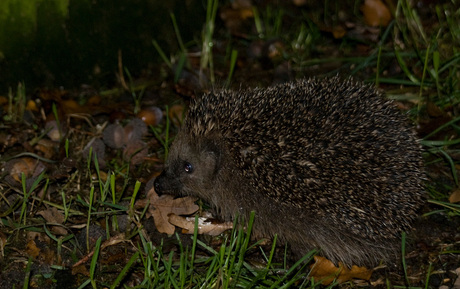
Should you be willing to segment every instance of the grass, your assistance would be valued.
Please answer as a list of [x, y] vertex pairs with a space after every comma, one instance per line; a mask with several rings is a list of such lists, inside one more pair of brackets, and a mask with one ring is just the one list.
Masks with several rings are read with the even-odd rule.
[[199, 83], [203, 83], [204, 81], [203, 77], [205, 70], [209, 70], [209, 75], [211, 84], [215, 83], [214, 67], [213, 50], [214, 43], [213, 39], [213, 35], [215, 30], [217, 10], [219, 1], [217, 0], [207, 0], [206, 20], [202, 34], [202, 48], [200, 62], [200, 73], [199, 75], [200, 79]]
[[[109, 241], [115, 239], [108, 229], [106, 237], [99, 237], [95, 243], [89, 241], [90, 231], [96, 218], [100, 219], [105, 217], [116, 222], [116, 212], [111, 209], [116, 208], [122, 209], [118, 213], [129, 211], [132, 218], [137, 219], [142, 218], [143, 213], [136, 212], [134, 208], [134, 201], [140, 186], [140, 182], [136, 183], [129, 207], [111, 206], [106, 200], [110, 192], [112, 196], [114, 206], [117, 199], [115, 189], [115, 174], [111, 173], [107, 181], [101, 179], [101, 174], [96, 157], [92, 157], [91, 152], [88, 158], [90, 164], [89, 168], [95, 171], [99, 185], [91, 185], [88, 198], [79, 197], [75, 204], [80, 203], [87, 211], [86, 216], [87, 220], [86, 229], [85, 251], [90, 253], [89, 278], [81, 281], [79, 288], [98, 288], [102, 286], [110, 288], [119, 288], [129, 273], [138, 272], [143, 272], [143, 279], [137, 288], [209, 288], [213, 287], [226, 288], [256, 288], [278, 288], [289, 287], [292, 283], [301, 282], [308, 285], [305, 266], [311, 259], [314, 251], [307, 255], [289, 269], [273, 262], [276, 243], [276, 238], [266, 258], [266, 265], [262, 268], [254, 268], [245, 259], [248, 252], [259, 250], [256, 242], [252, 241], [250, 237], [254, 218], [254, 213], [249, 221], [247, 230], [235, 224], [235, 228], [222, 242], [220, 248], [216, 250], [199, 239], [197, 228], [191, 237], [193, 241], [191, 247], [182, 245], [180, 237], [176, 234], [179, 252], [172, 251], [167, 254], [163, 253], [163, 245], [155, 246], [150, 240], [142, 226], [124, 234], [122, 240], [130, 242], [134, 245], [122, 269], [112, 278], [102, 278], [105, 265], [101, 265], [101, 253], [111, 246]], [[63, 237], [59, 237], [52, 233], [48, 227], [44, 225], [43, 232], [57, 244], [57, 256], [62, 256], [62, 248], [68, 249], [69, 245], [76, 246], [78, 242], [73, 234]], [[43, 173], [34, 182], [30, 189], [26, 191], [26, 180], [24, 174], [22, 182], [25, 195], [21, 216], [18, 222], [31, 224], [35, 222], [25, 218], [27, 206], [30, 194], [42, 183]], [[29, 288], [31, 280], [37, 278], [30, 269], [33, 262], [29, 259], [23, 288]], [[65, 211], [72, 216], [75, 212], [69, 211], [64, 197], [62, 206], [55, 205]], [[55, 265], [55, 270], [62, 270], [61, 266]], [[42, 231], [38, 226], [31, 225], [38, 231]], [[43, 189], [47, 188], [48, 179]]]
[[[155, 248], [141, 236], [143, 252], [141, 256], [144, 272], [146, 288], [158, 288], [163, 286], [167, 288], [236, 288], [240, 287], [247, 288], [281, 288], [283, 284], [288, 284], [285, 278], [279, 278], [272, 274], [277, 271], [276, 265], [271, 263], [274, 247], [272, 249], [266, 267], [259, 270], [253, 268], [245, 261], [245, 254], [250, 250], [254, 250], [255, 244], [249, 247], [250, 241], [249, 234], [240, 229], [232, 231], [229, 237], [225, 240], [218, 251], [197, 239], [197, 229], [193, 236], [193, 243], [190, 250], [182, 245], [179, 236], [177, 239], [180, 245], [179, 257], [171, 251], [166, 257], [162, 252], [160, 248]], [[307, 276], [299, 262], [287, 272], [286, 276], [294, 276], [289, 282], [301, 280]], [[196, 256], [197, 247], [205, 251], [210, 255], [205, 257]], [[307, 262], [313, 255], [309, 254], [301, 260]], [[248, 231], [251, 230], [252, 222], [250, 221]]]
[[19, 81], [15, 95], [10, 87], [8, 94], [8, 99], [7, 114], [4, 115], [3, 118], [4, 121], [13, 122], [22, 122], [24, 114], [27, 103], [26, 102], [26, 92], [25, 85]]
[[154, 127], [150, 127], [156, 139], [160, 142], [162, 146], [164, 151], [163, 156], [164, 154], [164, 160], [166, 160], [168, 156], [169, 152], [169, 146], [171, 142], [171, 140], [169, 136], [170, 132], [171, 121], [169, 117], [169, 107], [167, 106], [165, 107], [166, 115], [166, 119], [165, 123], [164, 128], [162, 126]]
[[[312, 288], [323, 286], [309, 277], [307, 265], [315, 252], [311, 252], [290, 266], [276, 244], [276, 237], [268, 251], [263, 251], [259, 241], [251, 239], [252, 218], [246, 230], [238, 226], [228, 234], [211, 240], [219, 245], [202, 240], [196, 229], [189, 239], [178, 234], [162, 241], [154, 240], [147, 228], [148, 207], [136, 209], [136, 200], [143, 199], [140, 178], [143, 184], [156, 170], [149, 166], [134, 167], [115, 158], [105, 167], [101, 167], [96, 151], [90, 150], [90, 154], [61, 179], [47, 171], [35, 176], [21, 174], [21, 184], [17, 187], [1, 181], [0, 204], [6, 203], [10, 206], [0, 213], [0, 239], [2, 240], [0, 262], [9, 262], [16, 252], [25, 252], [34, 242], [45, 260], [19, 255], [17, 260], [24, 264], [21, 270], [23, 278], [16, 287], [29, 288], [63, 286], [55, 276], [69, 270], [71, 265], [87, 257], [87, 261], [73, 270], [83, 270], [70, 275], [77, 288]], [[431, 106], [446, 120], [421, 136], [428, 168], [436, 166], [437, 175], [430, 170], [428, 189], [430, 210], [424, 217], [441, 216], [451, 220], [460, 216], [460, 205], [448, 203], [448, 195], [459, 187], [458, 172], [459, 119], [460, 85], [458, 76], [460, 72], [460, 12], [447, 4], [436, 5], [436, 23], [428, 27], [407, 0], [398, 1], [394, 11], [394, 22], [381, 32], [379, 41], [340, 39], [330, 40], [319, 23], [305, 11], [293, 18], [293, 12], [284, 7], [276, 9], [271, 6], [253, 9], [253, 35], [244, 39], [218, 34], [218, 1], [208, 0], [206, 4], [207, 14], [199, 40], [192, 44], [183, 42], [175, 16], [170, 15], [180, 51], [163, 51], [159, 43], [153, 40], [153, 45], [172, 74], [174, 83], [178, 83], [184, 70], [194, 70], [199, 77], [206, 75], [212, 85], [219, 82], [217, 75], [224, 79], [224, 87], [238, 85], [241, 78], [252, 76], [256, 71], [244, 74], [244, 64], [255, 71], [258, 65], [250, 66], [245, 56], [248, 46], [255, 40], [268, 41], [274, 38], [284, 43], [280, 59], [271, 62], [274, 71], [279, 62], [288, 62], [296, 76], [308, 74], [325, 65], [329, 74], [344, 72], [386, 89], [388, 97], [413, 104], [409, 114], [413, 120], [421, 124], [436, 118], [430, 115]], [[384, 279], [388, 287], [429, 288], [433, 271], [449, 270], [448, 262], [424, 263], [417, 273], [424, 278], [418, 282], [413, 281], [415, 266], [404, 256], [408, 251], [405, 235], [402, 241], [402, 280]], [[27, 97], [23, 84], [19, 84], [16, 92], [9, 90], [7, 107], [3, 120], [9, 125], [21, 122], [24, 118]], [[158, 140], [157, 151], [151, 154], [150, 158], [165, 159], [176, 128], [169, 118], [169, 109], [166, 105], [166, 121], [149, 131]], [[78, 129], [74, 129], [58, 144], [64, 146], [62, 157], [80, 159], [79, 151], [88, 140], [98, 134], [86, 131], [79, 125]], [[37, 215], [37, 211], [55, 207], [63, 216], [62, 223], [47, 222]], [[143, 90], [137, 95], [129, 71], [125, 70], [135, 106], [137, 111], [145, 99]], [[187, 54], [193, 44], [199, 46], [201, 56], [198, 68], [192, 68]], [[358, 44], [369, 48], [369, 54], [348, 53]], [[439, 252], [438, 259], [459, 253], [456, 247]], [[58, 118], [58, 107], [54, 104], [51, 108], [60, 129], [67, 120]], [[227, 44], [225, 56], [221, 58], [216, 47], [217, 42]], [[52, 229], [57, 225], [70, 233], [62, 236]], [[262, 264], [257, 264], [250, 256], [262, 256]], [[46, 137], [37, 130], [32, 133], [40, 135], [34, 145]], [[324, 20], [335, 12], [325, 9]], [[327, 46], [335, 47], [339, 53], [331, 53]], [[5, 271], [14, 266], [14, 262], [1, 269]], [[82, 132], [88, 135], [83, 139], [79, 136]], [[102, 229], [99, 235], [93, 233], [97, 229]], [[16, 195], [20, 196], [16, 200], [8, 198]], [[48, 268], [47, 273], [39, 270], [44, 267]], [[52, 251], [43, 250], [48, 245]], [[2, 157], [2, 162], [10, 161]], [[129, 225], [123, 225], [124, 219]]]

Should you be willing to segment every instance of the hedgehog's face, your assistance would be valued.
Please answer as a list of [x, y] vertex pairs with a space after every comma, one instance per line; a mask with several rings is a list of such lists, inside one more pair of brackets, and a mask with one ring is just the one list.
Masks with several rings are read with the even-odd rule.
[[220, 153], [218, 147], [214, 145], [211, 141], [200, 140], [192, 142], [178, 135], [171, 148], [169, 156], [164, 170], [161, 175], [157, 177], [154, 184], [155, 190], [158, 194], [187, 195], [194, 195], [206, 200], [210, 200], [213, 186], [218, 174], [220, 166]]

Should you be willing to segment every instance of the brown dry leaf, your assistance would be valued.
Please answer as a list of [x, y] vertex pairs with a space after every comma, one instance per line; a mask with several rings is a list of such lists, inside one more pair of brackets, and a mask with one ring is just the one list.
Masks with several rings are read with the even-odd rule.
[[[225, 231], [233, 228], [233, 223], [231, 222], [218, 223], [214, 223], [203, 217], [199, 217], [198, 220], [198, 234], [205, 234], [213, 236], [219, 235]], [[170, 223], [174, 225], [183, 229], [183, 234], [194, 234], [195, 217], [182, 217], [174, 214], [170, 214], [168, 219]]]
[[73, 266], [71, 271], [73, 276], [74, 275], [81, 274], [81, 275], [89, 277], [90, 275], [89, 271], [85, 265], [86, 264], [81, 264], [78, 266]]
[[3, 105], [8, 103], [8, 98], [7, 98], [4, 96], [0, 96], [0, 105]]
[[95, 95], [89, 98], [86, 104], [87, 106], [91, 106], [98, 105], [101, 103], [101, 97], [98, 93], [97, 95]]
[[66, 115], [67, 114], [85, 112], [85, 108], [81, 107], [75, 100], [71, 99], [67, 100], [64, 100], [60, 102], [61, 107], [64, 111]]
[[451, 203], [455, 203], [460, 202], [460, 189], [456, 189], [454, 192], [453, 191], [449, 197], [449, 202]]
[[28, 100], [26, 106], [26, 110], [38, 112], [39, 110], [35, 101], [31, 100]]
[[[46, 210], [41, 211], [36, 214], [43, 216], [42, 217], [48, 222], [46, 223], [63, 224], [64, 220], [65, 220], [65, 216], [61, 213], [55, 207], [51, 207]], [[67, 234], [67, 230], [62, 227], [58, 226], [52, 226], [51, 229], [52, 232], [59, 235], [65, 235]]]
[[102, 171], [101, 172], [100, 170], [99, 175], [96, 173], [92, 174], [91, 178], [95, 181], [96, 181], [100, 178], [103, 182], [106, 182], [108, 178], [108, 176], [106, 172]]
[[40, 139], [35, 147], [35, 149], [43, 153], [43, 157], [47, 159], [52, 159], [55, 153], [56, 142], [46, 139]]
[[335, 280], [340, 283], [342, 283], [354, 279], [358, 279], [369, 280], [373, 271], [374, 270], [364, 267], [360, 267], [353, 265], [351, 269], [349, 269], [341, 263], [339, 263], [339, 267], [337, 267], [329, 260], [323, 257], [319, 256], [314, 256], [315, 263], [312, 265], [310, 275], [316, 279], [321, 281], [322, 285], [327, 285], [331, 283]]
[[37, 176], [47, 168], [38, 160], [33, 158], [27, 157], [23, 158], [15, 159], [8, 161], [5, 167], [9, 173], [12, 178], [16, 181], [20, 183], [22, 182], [22, 174], [23, 172], [26, 178], [33, 177]]
[[178, 227], [183, 229], [182, 231], [183, 233], [187, 233], [192, 232], [193, 234], [194, 228], [194, 220], [193, 222], [189, 221], [184, 217], [179, 216], [171, 213], [171, 214], [168, 215], [168, 222]]
[[[129, 241], [125, 239], [124, 233], [120, 233], [120, 234], [113, 236], [109, 239], [105, 241], [101, 244], [101, 251], [110, 246], [113, 246], [122, 242], [124, 242]], [[73, 265], [72, 268], [77, 268], [88, 261], [93, 256], [95, 252], [95, 248], [93, 248], [93, 250]]]
[[173, 234], [175, 230], [175, 226], [168, 222], [168, 215], [172, 213], [178, 215], [189, 215], [195, 213], [200, 208], [194, 202], [198, 199], [193, 197], [188, 197], [178, 198], [174, 199], [174, 196], [166, 195], [158, 196], [152, 187], [147, 194], [147, 196], [150, 200], [150, 205], [148, 211], [149, 215], [153, 216], [154, 220], [156, 226], [158, 231], [162, 233]]
[[7, 163], [6, 168], [11, 162], [11, 168], [9, 168], [9, 173], [11, 177], [18, 182], [21, 182], [21, 177], [22, 173], [24, 174], [26, 178], [31, 175], [31, 171], [32, 172], [35, 165], [36, 160], [35, 160], [31, 158], [20, 158], [22, 159], [13, 160]]
[[[227, 25], [229, 25], [229, 22], [234, 21], [236, 22], [243, 21], [249, 18], [252, 18], [254, 15], [252, 7], [231, 7], [227, 8], [223, 8], [220, 15], [226, 24]], [[233, 22], [230, 26], [234, 25]]]
[[390, 12], [387, 6], [380, 0], [365, 0], [364, 4], [361, 7], [361, 11], [363, 12], [364, 18], [366, 25], [377, 27], [377, 26], [381, 26], [386, 27], [390, 22], [392, 17]]
[[335, 26], [334, 28], [333, 26], [332, 32], [333, 36], [335, 39], [339, 39], [343, 38], [346, 34], [346, 29], [341, 26]]
[[150, 204], [148, 211], [150, 213], [154, 220], [155, 225], [158, 231], [170, 235], [174, 234], [175, 229], [174, 225], [170, 224], [168, 221], [168, 216], [167, 216], [169, 213], [167, 209], [163, 209], [161, 205], [162, 202], [166, 202], [166, 203], [170, 200], [172, 200], [172, 196], [167, 195], [163, 195], [161, 201], [159, 197], [157, 204], [156, 203], [157, 208]]
[[29, 256], [33, 257], [34, 259], [38, 257], [40, 253], [40, 249], [37, 246], [34, 240], [31, 240], [27, 243], [26, 248], [26, 252], [28, 255]]

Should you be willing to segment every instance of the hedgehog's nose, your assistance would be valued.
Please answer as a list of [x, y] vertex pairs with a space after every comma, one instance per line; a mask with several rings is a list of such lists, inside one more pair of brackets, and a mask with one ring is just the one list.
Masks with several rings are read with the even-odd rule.
[[155, 192], [159, 195], [162, 195], [163, 193], [163, 188], [161, 180], [164, 176], [165, 175], [165, 171], [163, 170], [161, 174], [155, 179], [154, 184], [154, 188]]

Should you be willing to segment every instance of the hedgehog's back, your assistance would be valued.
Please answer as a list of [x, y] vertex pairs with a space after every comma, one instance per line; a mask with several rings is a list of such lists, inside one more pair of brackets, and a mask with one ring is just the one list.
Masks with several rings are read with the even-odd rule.
[[[253, 199], [267, 199], [271, 203], [278, 204], [288, 214], [290, 208], [298, 210], [304, 220], [322, 220], [321, 224], [333, 227], [337, 236], [344, 234], [347, 238], [373, 240], [379, 245], [384, 242], [399, 236], [401, 232], [408, 229], [422, 203], [424, 176], [422, 166], [421, 150], [416, 137], [406, 118], [389, 101], [385, 100], [372, 88], [355, 83], [351, 80], [343, 81], [336, 78], [321, 80], [305, 80], [276, 86], [271, 88], [237, 92], [223, 91], [207, 95], [191, 107], [185, 126], [195, 135], [219, 134], [223, 139], [234, 162], [236, 172], [250, 186]], [[296, 234], [285, 238], [298, 244], [305, 237], [314, 239], [311, 243], [325, 242], [327, 236], [305, 236]], [[253, 202], [254, 209], [262, 214], [272, 214], [266, 203], [258, 207], [258, 202]], [[293, 224], [287, 227], [284, 235], [304, 224]], [[264, 231], [271, 232], [270, 224], [262, 225]], [[284, 230], [280, 224], [276, 230]], [[312, 230], [306, 225], [305, 230]]]

